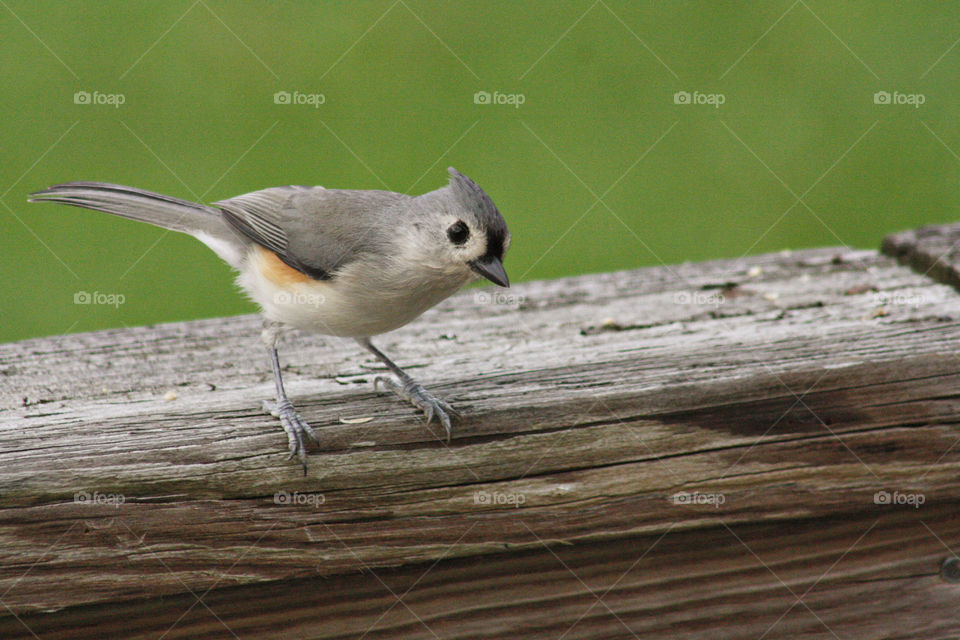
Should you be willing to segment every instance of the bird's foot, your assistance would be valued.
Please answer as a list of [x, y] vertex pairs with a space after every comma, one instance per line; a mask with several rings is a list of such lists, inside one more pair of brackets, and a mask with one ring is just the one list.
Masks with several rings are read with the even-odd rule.
[[446, 440], [450, 441], [452, 432], [450, 415], [459, 417], [459, 413], [448, 403], [435, 397], [420, 384], [409, 378], [400, 383], [390, 376], [377, 376], [374, 381], [375, 390], [378, 390], [378, 384], [382, 383], [397, 395], [425, 413], [428, 427], [434, 416], [437, 416], [446, 433]]
[[298, 414], [288, 399], [284, 398], [276, 402], [264, 401], [263, 408], [273, 416], [279, 418], [288, 438], [288, 444], [290, 453], [289, 460], [297, 456], [306, 474], [307, 455], [306, 457], [307, 441], [319, 446], [319, 440], [312, 429]]

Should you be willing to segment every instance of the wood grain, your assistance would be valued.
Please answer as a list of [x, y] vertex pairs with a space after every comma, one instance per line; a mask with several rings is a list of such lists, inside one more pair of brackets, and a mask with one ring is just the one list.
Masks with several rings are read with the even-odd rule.
[[449, 446], [407, 405], [371, 389], [380, 367], [350, 341], [294, 334], [280, 348], [289, 393], [324, 441], [304, 475], [286, 458], [284, 434], [259, 404], [271, 394], [269, 371], [257, 339], [259, 320], [248, 316], [56, 337], [0, 345], [0, 634], [5, 637], [160, 637], [308, 637], [521, 637], [834, 638], [949, 637], [956, 634], [960, 586], [939, 577], [940, 564], [960, 548], [960, 331], [960, 295], [872, 250], [823, 249], [521, 284], [501, 293], [482, 288], [465, 292], [376, 343], [412, 374], [464, 412]]
[[960, 222], [948, 225], [927, 226], [888, 235], [884, 240], [882, 247], [884, 253], [893, 257], [908, 265], [918, 272], [960, 290]]

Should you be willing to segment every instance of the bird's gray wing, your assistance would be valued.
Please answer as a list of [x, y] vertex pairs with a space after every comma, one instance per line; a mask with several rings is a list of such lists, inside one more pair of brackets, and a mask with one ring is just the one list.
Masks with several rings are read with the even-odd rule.
[[380, 251], [387, 240], [392, 224], [378, 224], [391, 210], [411, 198], [402, 194], [384, 191], [355, 191], [326, 189], [319, 187], [288, 186], [265, 189], [214, 203], [222, 212], [225, 220], [235, 229], [254, 242], [272, 251], [288, 265], [316, 279], [330, 279], [335, 272], [364, 253]]

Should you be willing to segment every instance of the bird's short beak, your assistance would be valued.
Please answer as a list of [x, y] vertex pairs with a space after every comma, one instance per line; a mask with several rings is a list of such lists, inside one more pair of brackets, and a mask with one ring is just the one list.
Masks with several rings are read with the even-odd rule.
[[509, 279], [502, 263], [500, 259], [495, 257], [486, 257], [468, 262], [471, 269], [485, 278], [498, 285], [504, 287], [509, 287]]

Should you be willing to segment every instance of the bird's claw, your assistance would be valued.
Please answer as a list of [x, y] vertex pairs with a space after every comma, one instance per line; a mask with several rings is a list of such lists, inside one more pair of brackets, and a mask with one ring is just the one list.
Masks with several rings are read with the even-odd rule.
[[264, 401], [263, 408], [273, 416], [279, 418], [288, 438], [288, 445], [290, 453], [288, 460], [297, 457], [306, 474], [307, 455], [306, 457], [307, 441], [315, 445], [319, 445], [319, 441], [313, 430], [298, 414], [288, 399], [284, 399], [277, 402]]
[[447, 442], [451, 441], [452, 429], [450, 416], [460, 417], [459, 413], [449, 404], [430, 393], [421, 385], [412, 379], [404, 380], [402, 384], [391, 377], [385, 376], [377, 376], [374, 381], [374, 389], [378, 392], [378, 385], [382, 383], [401, 398], [408, 401], [414, 406], [424, 412], [429, 426], [433, 418], [437, 416], [446, 433]]

